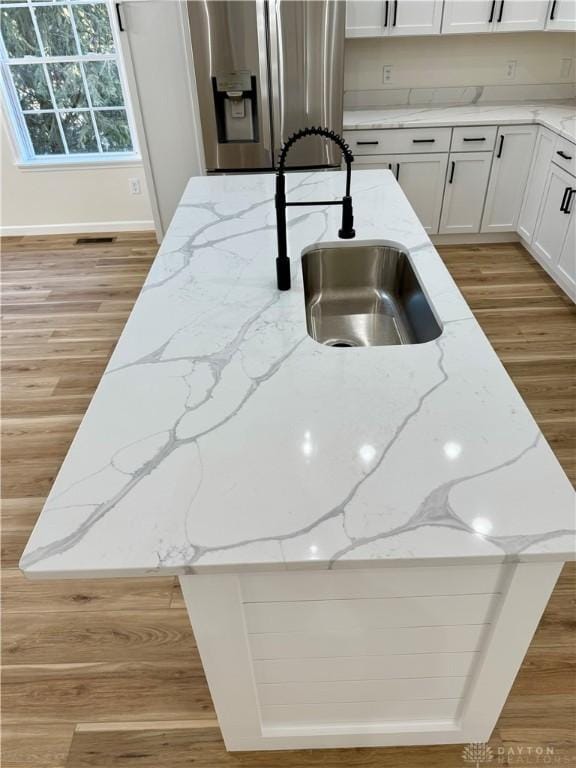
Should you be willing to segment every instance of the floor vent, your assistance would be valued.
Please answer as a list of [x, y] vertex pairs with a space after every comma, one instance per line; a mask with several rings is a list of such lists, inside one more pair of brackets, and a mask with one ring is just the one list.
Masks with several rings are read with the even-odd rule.
[[84, 244], [107, 244], [112, 243], [116, 241], [116, 237], [106, 236], [101, 237], [82, 237], [76, 239], [75, 244], [81, 245]]

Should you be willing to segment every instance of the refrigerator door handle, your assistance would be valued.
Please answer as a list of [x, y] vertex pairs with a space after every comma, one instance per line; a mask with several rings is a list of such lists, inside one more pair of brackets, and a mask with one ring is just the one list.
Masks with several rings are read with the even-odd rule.
[[257, 35], [258, 43], [258, 72], [260, 88], [260, 98], [261, 128], [262, 132], [261, 139], [264, 148], [271, 154], [272, 162], [275, 162], [271, 124], [271, 108], [268, 57], [269, 52], [268, 33], [268, 0], [256, 0]]

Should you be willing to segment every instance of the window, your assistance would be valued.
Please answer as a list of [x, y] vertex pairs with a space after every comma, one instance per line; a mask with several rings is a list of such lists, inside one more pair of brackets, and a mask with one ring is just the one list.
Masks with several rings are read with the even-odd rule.
[[23, 161], [40, 162], [44, 161], [95, 160], [132, 157], [136, 155], [130, 116], [121, 76], [116, 43], [106, 0], [0, 0], [0, 60], [5, 98], [20, 147]]

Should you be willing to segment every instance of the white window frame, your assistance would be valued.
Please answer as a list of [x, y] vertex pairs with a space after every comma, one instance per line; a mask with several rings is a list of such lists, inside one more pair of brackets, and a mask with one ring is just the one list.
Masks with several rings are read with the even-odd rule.
[[[0, 35], [2, 101], [7, 115], [6, 121], [17, 159], [16, 165], [24, 169], [37, 170], [58, 167], [65, 168], [119, 166], [141, 164], [141, 157], [133, 112], [129, 96], [116, 16], [111, 0], [16, 0], [1, 3], [0, 9], [30, 7], [41, 55], [21, 58], [9, 58]], [[79, 67], [81, 73], [88, 106], [79, 108], [58, 108], [47, 68], [48, 64], [89, 62], [92, 61], [113, 61], [117, 66], [124, 102], [123, 106], [116, 109], [125, 110], [133, 147], [132, 151], [56, 154], [36, 156], [24, 118], [25, 114], [55, 113], [63, 147], [69, 150], [60, 117], [60, 112], [84, 112], [90, 115], [99, 149], [101, 148], [99, 132], [95, 124], [94, 113], [101, 111], [112, 111], [115, 107], [96, 107], [92, 105], [90, 92], [83, 68]], [[114, 53], [64, 56], [46, 56], [33, 9], [40, 7], [87, 5], [104, 4], [107, 8], [114, 45]], [[8, 68], [15, 64], [42, 64], [53, 109], [23, 110]], [[74, 37], [79, 51], [81, 47], [73, 14], [71, 14]]]

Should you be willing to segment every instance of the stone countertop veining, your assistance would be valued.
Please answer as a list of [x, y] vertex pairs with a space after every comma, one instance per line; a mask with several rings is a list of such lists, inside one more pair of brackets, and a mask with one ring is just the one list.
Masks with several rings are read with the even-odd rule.
[[[336, 240], [341, 210], [335, 206], [289, 209], [288, 245], [292, 261], [293, 289], [282, 293], [275, 288], [275, 222], [272, 174], [192, 178], [135, 306], [55, 482], [20, 563], [29, 577], [84, 577], [405, 564], [573, 559], [575, 492], [392, 175], [386, 170], [361, 170], [352, 175], [357, 240], [381, 240], [404, 244], [444, 330], [436, 341], [418, 345], [343, 349], [324, 346], [307, 336], [300, 254], [309, 243]], [[339, 198], [344, 188], [343, 172], [288, 174], [288, 200]]]
[[344, 130], [363, 129], [478, 125], [509, 125], [529, 123], [543, 125], [559, 135], [576, 143], [576, 104], [572, 103], [555, 104], [546, 102], [534, 103], [502, 104], [474, 104], [459, 106], [428, 106], [345, 110], [344, 115]]

